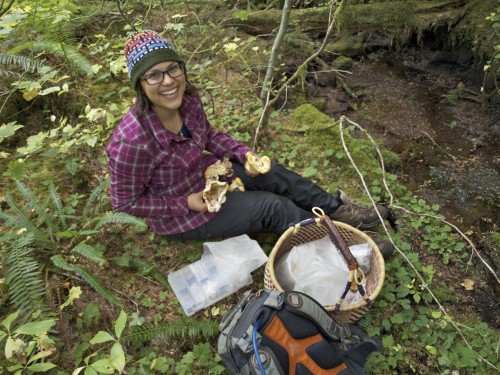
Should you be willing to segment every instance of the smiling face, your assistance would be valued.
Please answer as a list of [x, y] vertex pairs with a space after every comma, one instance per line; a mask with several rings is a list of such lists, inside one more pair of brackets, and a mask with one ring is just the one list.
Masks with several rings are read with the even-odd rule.
[[[160, 83], [152, 85], [148, 84], [145, 80], [141, 78], [140, 81], [141, 86], [153, 107], [156, 113], [171, 113], [178, 109], [181, 105], [183, 96], [186, 89], [186, 78], [184, 73], [174, 78], [171, 77], [167, 74], [163, 74], [163, 79]], [[167, 61], [155, 65], [146, 71], [143, 77], [159, 74], [161, 75], [164, 72], [178, 64], [177, 62]]]

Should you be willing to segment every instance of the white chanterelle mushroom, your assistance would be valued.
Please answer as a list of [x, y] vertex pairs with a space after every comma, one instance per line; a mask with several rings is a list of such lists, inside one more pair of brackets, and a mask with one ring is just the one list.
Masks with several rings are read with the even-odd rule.
[[231, 162], [226, 158], [220, 160], [208, 167], [205, 172], [206, 185], [203, 191], [203, 198], [206, 203], [209, 212], [217, 212], [221, 209], [222, 205], [226, 200], [226, 191], [245, 191], [244, 186], [242, 182], [239, 178], [235, 178], [229, 185], [227, 182], [219, 181], [219, 177], [222, 176], [231, 177], [234, 173]]
[[250, 152], [246, 154], [246, 162], [244, 166], [247, 173], [252, 176], [253, 175], [264, 174], [270, 171], [271, 165], [271, 161], [268, 156], [264, 156], [259, 158], [258, 156]]

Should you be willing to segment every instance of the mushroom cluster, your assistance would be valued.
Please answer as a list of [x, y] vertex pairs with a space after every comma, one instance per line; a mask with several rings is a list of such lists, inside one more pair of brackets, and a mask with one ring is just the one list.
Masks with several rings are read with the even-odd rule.
[[244, 186], [241, 180], [237, 177], [230, 183], [218, 180], [221, 176], [232, 177], [233, 173], [232, 165], [228, 158], [224, 158], [223, 160], [218, 160], [215, 164], [211, 165], [206, 169], [205, 174], [206, 185], [203, 191], [203, 198], [207, 205], [209, 212], [218, 212], [226, 200], [226, 195], [227, 191], [245, 191]]

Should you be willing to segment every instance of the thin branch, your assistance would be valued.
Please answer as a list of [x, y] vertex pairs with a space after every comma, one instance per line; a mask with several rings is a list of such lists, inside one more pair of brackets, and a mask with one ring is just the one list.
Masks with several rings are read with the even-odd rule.
[[[263, 109], [261, 116], [261, 120], [257, 129], [255, 130], [258, 134], [260, 125], [265, 126], [267, 121], [269, 108], [279, 99], [281, 95], [288, 87], [292, 85], [302, 73], [304, 69], [307, 69], [308, 65], [321, 54], [325, 47], [334, 29], [335, 21], [339, 13], [342, 9], [344, 5], [345, 0], [341, 0], [340, 4], [337, 7], [333, 13], [333, 9], [336, 1], [332, 0], [330, 4], [330, 12], [329, 19], [328, 28], [321, 45], [317, 51], [306, 59], [297, 69], [295, 73], [277, 90], [272, 100], [267, 101]], [[254, 146], [257, 142], [257, 136], [254, 139]]]
[[10, 9], [13, 4], [14, 0], [10, 0], [8, 4], [7, 4], [4, 9], [4, 1], [6, 0], [2, 0], [2, 2], [0, 8], [0, 17], [4, 14]]

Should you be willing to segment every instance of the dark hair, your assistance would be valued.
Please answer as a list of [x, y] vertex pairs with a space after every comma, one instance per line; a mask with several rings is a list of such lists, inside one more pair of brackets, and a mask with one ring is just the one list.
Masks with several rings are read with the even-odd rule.
[[[136, 84], [135, 88], [136, 94], [136, 99], [135, 101], [137, 114], [139, 117], [143, 116], [146, 111], [151, 107], [151, 103], [144, 91], [140, 82], [141, 79], [139, 79]], [[184, 94], [193, 97], [199, 97], [198, 91], [197, 91], [196, 87], [189, 82], [186, 68], [184, 66], [184, 74], [186, 82], [186, 89]]]

